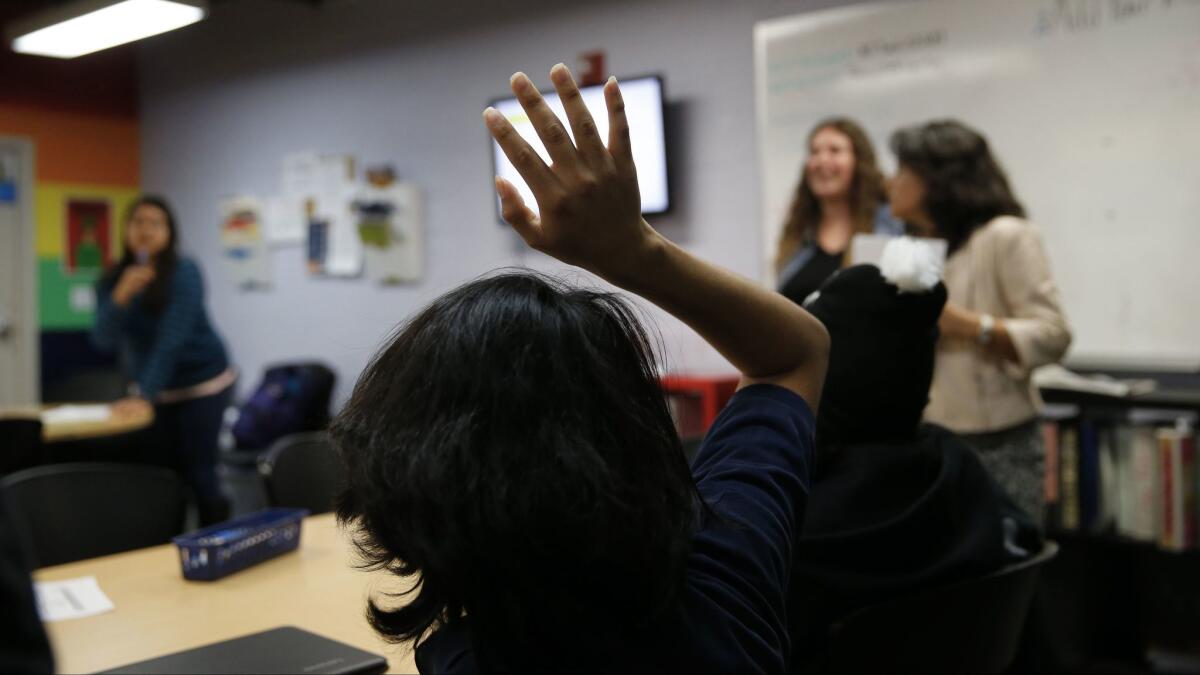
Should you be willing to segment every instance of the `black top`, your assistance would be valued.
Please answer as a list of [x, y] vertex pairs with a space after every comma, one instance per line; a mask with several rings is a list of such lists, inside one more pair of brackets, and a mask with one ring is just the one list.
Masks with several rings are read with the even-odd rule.
[[0, 609], [0, 673], [53, 673], [54, 666], [49, 643], [36, 609], [28, 555], [23, 546], [28, 540], [28, 533], [12, 520], [5, 494], [0, 490]]
[[[735, 673], [784, 673], [790, 647], [784, 598], [791, 574], [793, 549], [804, 515], [814, 462], [814, 416], [805, 401], [792, 391], [771, 385], [752, 385], [737, 392], [714, 422], [692, 466], [699, 493], [717, 516], [693, 534], [686, 572], [685, 590], [674, 621], [666, 622], [616, 660], [630, 664], [619, 671]], [[416, 663], [421, 673], [478, 673], [471, 651], [469, 618], [439, 629], [416, 650]], [[563, 663], [562, 672], [587, 670], [592, 663]]]
[[804, 306], [829, 331], [831, 347], [817, 426], [818, 447], [833, 443], [908, 442], [914, 438], [928, 402], [934, 368], [939, 318], [948, 296], [944, 285], [939, 283], [927, 292], [905, 293], [885, 279], [877, 266], [864, 264], [839, 269], [821, 286], [819, 296]]
[[843, 266], [844, 253], [832, 254], [828, 253], [818, 246], [813, 246], [813, 253], [811, 259], [793, 275], [782, 284], [780, 291], [783, 295], [800, 305], [831, 276]]
[[880, 443], [822, 447], [802, 533], [797, 543], [789, 609], [793, 646], [792, 673], [822, 672], [826, 639], [833, 624], [855, 610], [908, 593], [986, 574], [1039, 553], [1042, 545], [1041, 534], [1031, 519], [1019, 509], [988, 473], [972, 449], [950, 431], [929, 424], [920, 430], [915, 440], [905, 443]]

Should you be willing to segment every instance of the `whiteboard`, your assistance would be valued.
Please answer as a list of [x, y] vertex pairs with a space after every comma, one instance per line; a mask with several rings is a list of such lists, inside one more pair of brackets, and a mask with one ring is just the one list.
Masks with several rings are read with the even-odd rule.
[[757, 120], [762, 167], [764, 260], [770, 260], [798, 178], [809, 130], [820, 118], [844, 114], [861, 122], [873, 138], [885, 172], [895, 169], [886, 141], [896, 128], [937, 118], [955, 117], [983, 132], [1006, 169], [1018, 196], [1042, 233], [1075, 337], [1067, 362], [1112, 367], [1191, 369], [1200, 368], [1200, 0], [918, 0], [853, 6], [761, 22], [755, 26]]

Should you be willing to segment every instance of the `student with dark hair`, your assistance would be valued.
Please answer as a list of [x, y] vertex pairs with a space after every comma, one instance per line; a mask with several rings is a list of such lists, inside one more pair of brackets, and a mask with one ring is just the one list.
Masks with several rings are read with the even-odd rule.
[[160, 459], [180, 470], [195, 497], [202, 525], [228, 518], [229, 503], [221, 491], [217, 472], [217, 439], [224, 411], [228, 405], [236, 375], [230, 364], [224, 344], [215, 332], [205, 310], [203, 280], [197, 263], [177, 253], [178, 227], [169, 205], [161, 197], [141, 196], [131, 205], [126, 221], [124, 254], [97, 284], [97, 308], [93, 339], [100, 348], [119, 350], [135, 394], [114, 404], [114, 414], [127, 415], [154, 406], [156, 434], [169, 456]]
[[944, 120], [900, 129], [890, 141], [899, 163], [899, 172], [889, 185], [892, 212], [920, 233], [948, 240], [949, 250], [944, 277], [950, 296], [939, 322], [941, 336], [926, 419], [959, 433], [980, 452], [983, 461], [1021, 506], [1040, 522], [1044, 514], [1043, 475], [1044, 453], [1038, 420], [1041, 401], [1030, 379], [1033, 369], [1061, 360], [1072, 339], [1040, 234], [1028, 221], [985, 137], [958, 121]]
[[937, 324], [948, 294], [941, 282], [920, 292], [903, 292], [873, 265], [859, 265], [837, 272], [805, 307], [826, 326], [831, 338], [830, 360], [817, 423], [818, 462], [805, 520], [797, 545], [788, 605], [793, 641], [792, 672], [822, 672], [831, 626], [856, 610], [903, 595], [986, 574], [1038, 552], [1042, 543], [1036, 526], [993, 479], [967, 444], [944, 428], [920, 423], [933, 377]]
[[794, 197], [781, 232], [775, 259], [775, 268], [780, 292], [800, 304], [833, 273], [844, 265], [846, 253], [854, 236], [859, 233], [897, 235], [903, 234], [903, 224], [892, 217], [886, 204], [883, 177], [878, 167], [874, 148], [867, 134], [859, 124], [849, 118], [835, 117], [820, 121], [808, 135], [808, 151]]
[[690, 325], [743, 372], [741, 387], [711, 429], [690, 471], [658, 383], [652, 344], [627, 300], [614, 293], [575, 288], [528, 272], [506, 273], [472, 282], [442, 297], [407, 322], [367, 368], [331, 431], [347, 469], [347, 485], [337, 508], [341, 521], [352, 525], [367, 566], [389, 570], [415, 584], [402, 596], [370, 601], [367, 618], [391, 641], [414, 641], [420, 672], [783, 672], [789, 651], [785, 603], [795, 533], [803, 520], [813, 453], [813, 411], [824, 377], [828, 338], [820, 323], [787, 299], [692, 256], [656, 233], [640, 216], [640, 201], [621, 94], [614, 79], [603, 87], [611, 128], [606, 148], [567, 68], [559, 64], [549, 74], [564, 104], [575, 142], [524, 73], [512, 76], [514, 90], [554, 163], [549, 167], [503, 116], [491, 108], [484, 112], [487, 127], [532, 189], [541, 212], [534, 216], [511, 183], [496, 179], [504, 217], [528, 245], [650, 300]]

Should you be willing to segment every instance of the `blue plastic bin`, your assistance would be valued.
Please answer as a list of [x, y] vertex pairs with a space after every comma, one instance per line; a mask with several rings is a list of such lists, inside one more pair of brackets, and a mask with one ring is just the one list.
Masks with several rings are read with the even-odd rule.
[[306, 509], [274, 508], [260, 511], [233, 519], [171, 539], [179, 548], [183, 576], [189, 580], [213, 581], [297, 548], [300, 541], [302, 519], [310, 512]]

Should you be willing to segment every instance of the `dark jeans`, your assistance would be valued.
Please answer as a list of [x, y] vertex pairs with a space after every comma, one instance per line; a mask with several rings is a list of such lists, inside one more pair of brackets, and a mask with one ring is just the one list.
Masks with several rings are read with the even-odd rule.
[[228, 501], [222, 493], [217, 471], [218, 459], [218, 438], [225, 410], [231, 401], [233, 385], [219, 393], [196, 399], [155, 406], [155, 431], [160, 461], [177, 470], [193, 493], [200, 513], [201, 525], [225, 519], [228, 514]]

